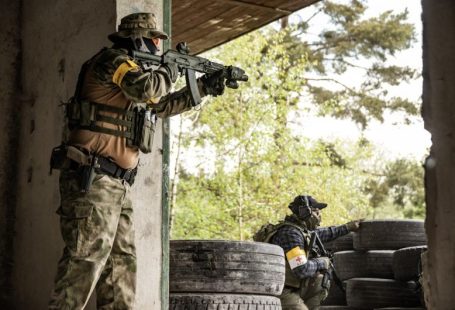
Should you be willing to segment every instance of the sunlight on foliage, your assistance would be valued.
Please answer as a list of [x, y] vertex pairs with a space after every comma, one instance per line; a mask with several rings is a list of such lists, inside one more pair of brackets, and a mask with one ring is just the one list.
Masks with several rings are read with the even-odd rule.
[[[196, 173], [189, 173], [181, 163], [177, 163], [178, 172], [172, 208], [172, 238], [232, 239], [247, 240], [267, 221], [276, 222], [291, 212], [286, 208], [297, 194], [309, 194], [330, 205], [323, 213], [323, 225], [341, 224], [356, 218], [371, 217], [422, 217], [424, 213], [422, 171], [418, 163], [405, 160], [385, 163], [368, 141], [363, 138], [356, 142], [311, 140], [298, 135], [289, 128], [289, 116], [296, 111], [307, 112], [300, 104], [303, 98], [310, 100], [318, 115], [349, 119], [364, 129], [372, 119], [383, 121], [385, 113], [400, 112], [412, 117], [418, 113], [418, 105], [403, 98], [388, 98], [383, 85], [397, 85], [416, 76], [415, 70], [406, 67], [388, 66], [383, 63], [386, 57], [410, 46], [414, 38], [413, 26], [405, 22], [408, 12], [397, 14], [389, 12], [367, 19], [362, 17], [366, 8], [362, 1], [350, 1], [347, 5], [326, 1], [320, 10], [330, 18], [332, 29], [321, 29], [319, 41], [309, 42], [302, 38], [309, 25], [304, 21], [279, 29], [270, 26], [243, 36], [208, 53], [204, 57], [243, 68], [249, 76], [249, 80], [236, 90], [226, 89], [224, 96], [206, 100], [202, 108], [184, 116], [192, 125], [182, 132], [178, 143], [184, 149], [200, 147], [213, 150], [213, 169], [201, 169]], [[355, 87], [348, 86], [340, 77], [351, 67], [359, 56], [371, 59], [371, 66], [363, 69], [365, 78], [362, 84]], [[320, 78], [342, 88], [338, 90], [315, 83]]]

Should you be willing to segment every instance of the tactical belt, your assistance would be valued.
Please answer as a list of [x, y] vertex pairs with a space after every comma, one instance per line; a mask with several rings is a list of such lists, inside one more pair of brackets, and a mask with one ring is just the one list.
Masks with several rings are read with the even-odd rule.
[[131, 185], [134, 183], [134, 180], [137, 173], [137, 166], [133, 169], [124, 169], [108, 159], [104, 157], [97, 157], [97, 162], [99, 166], [98, 168], [95, 168], [95, 172], [99, 174], [105, 174], [112, 177], [124, 180]]
[[[119, 179], [124, 180], [131, 185], [133, 185], [135, 177], [137, 173], [137, 166], [133, 169], [126, 169], [122, 168], [107, 158], [101, 156], [97, 156], [92, 159], [96, 161], [95, 167], [94, 171], [98, 174], [102, 174], [110, 176]], [[70, 159], [71, 161], [70, 169], [74, 170], [78, 170], [83, 167], [76, 161]]]

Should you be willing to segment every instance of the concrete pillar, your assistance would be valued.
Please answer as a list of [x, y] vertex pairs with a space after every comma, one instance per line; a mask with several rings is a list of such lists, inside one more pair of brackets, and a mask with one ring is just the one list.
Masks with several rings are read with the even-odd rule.
[[[110, 46], [107, 35], [115, 31], [117, 24], [124, 15], [139, 11], [154, 11], [162, 21], [162, 0], [156, 0], [92, 0], [70, 1], [48, 0], [37, 1], [23, 0], [21, 8], [13, 1], [6, 2], [11, 9], [8, 18], [12, 20], [11, 33], [2, 31], [2, 43], [9, 36], [21, 33], [22, 51], [20, 80], [16, 79], [14, 58], [20, 46], [15, 40], [10, 39], [11, 51], [1, 46], [1, 62], [7, 64], [9, 85], [1, 83], [1, 101], [7, 104], [1, 106], [2, 125], [9, 130], [0, 132], [0, 140], [4, 144], [15, 136], [7, 133], [18, 132], [19, 155], [15, 157], [14, 149], [5, 154], [0, 154], [2, 163], [18, 160], [17, 170], [0, 179], [1, 190], [9, 188], [5, 183], [9, 175], [17, 175], [17, 184], [9, 191], [0, 192], [1, 205], [0, 234], [0, 251], [8, 248], [10, 239], [5, 238], [9, 225], [3, 226], [4, 215], [15, 214], [15, 237], [10, 247], [14, 250], [13, 271], [8, 284], [13, 290], [11, 304], [17, 309], [46, 309], [63, 244], [60, 236], [58, 218], [55, 212], [59, 205], [58, 172], [49, 177], [49, 158], [52, 147], [59, 145], [63, 135], [64, 122], [63, 109], [59, 104], [72, 96], [81, 64], [104, 46]], [[158, 125], [153, 154], [141, 157], [140, 170], [134, 189], [138, 266], [137, 309], [161, 309], [161, 234], [162, 156], [160, 150], [162, 146], [161, 131]], [[10, 112], [17, 108], [21, 109], [21, 116], [18, 122]], [[10, 206], [6, 205], [13, 193], [17, 193], [17, 200]], [[7, 89], [15, 90], [21, 88], [20, 101], [14, 97], [18, 92], [2, 90]], [[13, 61], [5, 59], [5, 55], [11, 55]], [[94, 309], [93, 302], [87, 309]], [[0, 275], [7, 269], [2, 268]], [[5, 258], [1, 255], [2, 264]], [[9, 170], [2, 168], [1, 172]]]
[[0, 40], [3, 44], [0, 44], [0, 146], [0, 200], [0, 305], [9, 307], [9, 297], [11, 293], [11, 276], [13, 260], [13, 243], [16, 191], [15, 186], [16, 182], [17, 156], [18, 147], [20, 99], [20, 82], [19, 84], [21, 66], [20, 51], [21, 35], [20, 26], [20, 3], [16, 1], [2, 1], [0, 16]]
[[455, 2], [451, 0], [422, 0], [424, 31], [423, 37], [424, 63], [423, 115], [426, 129], [432, 134], [432, 143], [431, 154], [426, 163], [426, 176], [425, 176], [427, 215], [425, 224], [428, 237], [428, 246], [429, 250], [425, 274], [429, 281], [429, 290], [426, 294], [430, 303], [427, 308], [440, 310], [453, 309], [455, 304], [455, 294], [453, 294], [455, 286], [455, 232], [454, 228], [455, 218], [455, 86]]

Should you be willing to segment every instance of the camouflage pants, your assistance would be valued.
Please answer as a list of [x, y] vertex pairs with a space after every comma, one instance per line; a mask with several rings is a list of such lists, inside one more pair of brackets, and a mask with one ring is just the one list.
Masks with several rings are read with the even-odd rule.
[[98, 309], [132, 309], [135, 297], [136, 277], [136, 258], [134, 240], [133, 217], [133, 210], [130, 195], [130, 187], [127, 182], [104, 175], [97, 175], [89, 192], [85, 194], [79, 190], [79, 177], [74, 171], [62, 171], [60, 179], [61, 206], [57, 212], [60, 216], [60, 222], [61, 232], [65, 245], [62, 256], [59, 262], [54, 288], [49, 305], [49, 309], [69, 310], [84, 309], [92, 292], [96, 289]]
[[302, 281], [303, 284], [301, 288], [295, 288], [285, 287], [280, 297], [282, 308], [284, 310], [318, 310], [320, 307], [322, 301], [327, 297], [328, 293], [328, 289], [322, 288], [322, 283], [323, 275], [319, 273], [316, 277], [312, 278]]

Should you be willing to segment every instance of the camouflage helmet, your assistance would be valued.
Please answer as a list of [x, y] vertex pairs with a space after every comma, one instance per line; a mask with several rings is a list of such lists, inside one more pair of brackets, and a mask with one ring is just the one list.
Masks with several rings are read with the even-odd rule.
[[143, 37], [152, 39], [153, 38], [168, 39], [168, 35], [164, 32], [157, 29], [157, 21], [155, 15], [152, 13], [140, 12], [142, 13], [136, 13], [130, 14], [122, 18], [117, 32], [111, 34], [107, 37], [112, 41], [114, 41], [119, 38], [130, 38], [139, 35]]

